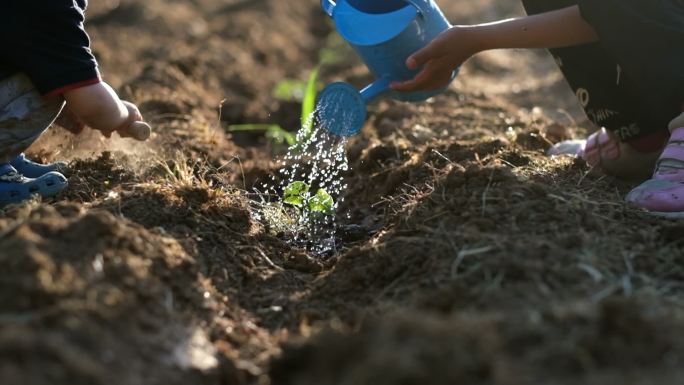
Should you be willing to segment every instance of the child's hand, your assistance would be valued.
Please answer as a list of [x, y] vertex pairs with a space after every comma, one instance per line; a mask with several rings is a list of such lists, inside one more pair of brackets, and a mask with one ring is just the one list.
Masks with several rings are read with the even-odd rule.
[[122, 101], [128, 110], [129, 116], [128, 121], [118, 128], [116, 130], [122, 138], [132, 138], [141, 141], [145, 141], [150, 137], [151, 131], [151, 127], [143, 121], [143, 117], [138, 108], [135, 104], [126, 101]]
[[65, 106], [58, 117], [55, 122], [56, 124], [70, 132], [75, 135], [82, 133], [86, 125], [79, 117], [70, 110], [68, 106]]
[[112, 133], [116, 132], [123, 138], [131, 138], [140, 141], [146, 141], [149, 137], [151, 133], [151, 127], [143, 121], [143, 118], [138, 108], [135, 104], [126, 101], [122, 101], [128, 112], [128, 118], [122, 125], [111, 131], [100, 130], [105, 137], [110, 138]]
[[559, 48], [580, 45], [599, 41], [599, 37], [594, 29], [581, 15], [579, 6], [574, 6], [536, 15], [471, 26], [455, 26], [444, 32], [427, 46], [410, 57], [406, 62], [408, 69], [416, 69], [424, 66], [422, 70], [414, 79], [401, 83], [392, 84], [392, 89], [403, 92], [436, 90], [447, 85], [451, 79], [452, 72], [469, 58], [480, 51], [505, 48]]
[[470, 36], [468, 27], [454, 26], [440, 35], [427, 46], [408, 58], [406, 64], [409, 69], [416, 69], [423, 67], [422, 71], [413, 79], [405, 82], [396, 82], [391, 85], [392, 89], [402, 92], [430, 91], [442, 88], [450, 83], [453, 71], [460, 66], [473, 55], [481, 50], [477, 48], [477, 40]]
[[134, 104], [120, 100], [115, 91], [103, 81], [90, 86], [81, 87], [64, 93], [64, 97], [70, 110], [86, 125], [101, 132], [106, 137], [110, 137], [113, 132], [118, 132], [121, 137], [132, 138], [141, 141], [147, 140], [151, 132], [150, 126], [144, 122], [139, 110]]

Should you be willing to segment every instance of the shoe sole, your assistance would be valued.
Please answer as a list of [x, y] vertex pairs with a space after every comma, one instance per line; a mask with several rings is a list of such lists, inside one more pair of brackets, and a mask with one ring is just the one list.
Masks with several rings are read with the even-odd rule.
[[[37, 195], [44, 199], [54, 197], [66, 189], [69, 184], [67, 179], [59, 173], [54, 172], [44, 175], [42, 180], [37, 179], [36, 182], [42, 187], [34, 191], [29, 191], [27, 195], [23, 194], [12, 197], [8, 200], [4, 200], [0, 201], [0, 207], [4, 207], [8, 205], [21, 203], [29, 200], [33, 198]], [[47, 184], [50, 177], [57, 178], [52, 180], [56, 183], [51, 185]]]
[[684, 212], [663, 212], [647, 211], [646, 213], [649, 215], [661, 218], [668, 219], [684, 219]]

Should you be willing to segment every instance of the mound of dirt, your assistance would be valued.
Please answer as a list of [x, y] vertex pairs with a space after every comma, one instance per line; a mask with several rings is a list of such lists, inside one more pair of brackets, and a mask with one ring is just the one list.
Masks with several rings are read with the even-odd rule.
[[546, 308], [528, 312], [460, 312], [445, 316], [426, 309], [418, 313], [398, 313], [365, 321], [359, 331], [328, 329], [304, 344], [286, 347], [281, 358], [272, 365], [272, 382], [280, 384], [435, 384], [587, 384], [622, 383], [628, 374], [630, 384], [673, 383], [683, 374], [676, 357], [681, 357], [683, 347], [679, 323], [684, 312], [656, 309], [647, 300], [643, 302], [615, 299], [595, 308], [581, 305]]
[[202, 371], [215, 371], [219, 364], [215, 356], [215, 348], [199, 325], [203, 318], [200, 309], [204, 300], [197, 265], [174, 239], [153, 234], [141, 227], [102, 211], [85, 212], [77, 205], [61, 204], [54, 207], [46, 206], [17, 212], [16, 217], [3, 219], [0, 260], [3, 270], [0, 286], [0, 321], [2, 328], [0, 334], [0, 376], [6, 384], [43, 384], [47, 383], [102, 384], [142, 383], [159, 384], [175, 381], [206, 384]]

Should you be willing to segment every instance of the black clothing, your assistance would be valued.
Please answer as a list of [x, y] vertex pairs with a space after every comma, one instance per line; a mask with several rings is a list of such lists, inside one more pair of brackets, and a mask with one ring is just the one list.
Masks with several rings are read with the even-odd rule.
[[528, 14], [535, 14], [578, 5], [584, 19], [595, 28], [600, 38], [600, 42], [581, 46], [550, 50], [590, 119], [599, 127], [605, 127], [614, 132], [624, 141], [641, 137], [666, 129], [669, 121], [680, 114], [684, 107], [684, 0], [522, 0]]
[[26, 73], [41, 94], [51, 96], [76, 87], [99, 82], [100, 77], [96, 60], [91, 52], [89, 38], [84, 29], [84, 12], [87, 6], [87, 0], [3, 0], [2, 9], [0, 13], [0, 80], [19, 72]]

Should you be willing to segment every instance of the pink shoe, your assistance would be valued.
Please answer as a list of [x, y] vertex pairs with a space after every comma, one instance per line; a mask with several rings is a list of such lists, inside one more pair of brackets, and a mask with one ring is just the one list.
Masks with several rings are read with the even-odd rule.
[[642, 181], [650, 177], [653, 169], [667, 139], [667, 132], [657, 133], [625, 143], [621, 142], [608, 130], [603, 128], [591, 135], [585, 140], [577, 140], [565, 141], [557, 144], [547, 151], [547, 155], [555, 155], [566, 154], [575, 155], [583, 158], [594, 172], [599, 172], [625, 179]]
[[669, 142], [658, 160], [655, 172], [651, 178], [634, 189], [627, 195], [626, 201], [647, 210], [654, 215], [673, 218], [684, 218], [684, 113], [670, 124], [671, 136]]

